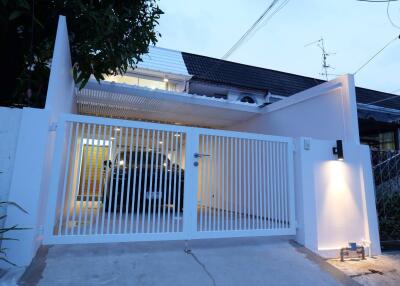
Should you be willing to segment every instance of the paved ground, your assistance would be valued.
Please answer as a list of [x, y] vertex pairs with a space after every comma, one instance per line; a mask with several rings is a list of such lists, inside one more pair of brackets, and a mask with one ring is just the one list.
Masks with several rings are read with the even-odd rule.
[[190, 252], [184, 252], [185, 242], [124, 243], [108, 244], [54, 246], [41, 249], [31, 266], [27, 269], [19, 281], [19, 285], [132, 285], [151, 286], [164, 285], [184, 286], [209, 285], [244, 285], [248, 286], [255, 285], [357, 285], [354, 281], [320, 258], [286, 239], [250, 238], [252, 239], [228, 239], [193, 241], [189, 243]]
[[342, 262], [338, 260], [329, 260], [328, 262], [336, 267], [361, 284], [368, 286], [373, 286], [377, 285], [382, 286], [400, 286], [400, 252], [387, 252], [382, 255], [372, 258], [368, 258], [364, 260], [353, 259]]

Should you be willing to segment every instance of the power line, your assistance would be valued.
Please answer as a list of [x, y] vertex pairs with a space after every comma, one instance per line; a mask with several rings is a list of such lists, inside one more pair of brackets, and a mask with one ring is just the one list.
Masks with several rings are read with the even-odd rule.
[[[265, 18], [270, 11], [278, 4], [280, 0], [273, 0], [272, 2], [260, 16], [250, 27], [228, 51], [223, 55], [222, 59], [226, 59], [236, 51], [245, 41], [251, 34], [254, 30]], [[268, 20], [287, 4], [288, 1], [289, 3], [289, 0], [285, 0], [283, 4], [279, 6], [277, 10], [266, 20]]]
[[354, 75], [355, 75], [368, 64], [377, 56], [391, 44], [395, 41], [395, 40], [400, 39], [400, 35], [391, 40], [382, 48], [376, 53], [366, 62], [357, 69], [353, 74]]
[[392, 2], [399, 1], [397, 0], [357, 0], [357, 1], [362, 2], [366, 2], [377, 3], [381, 3]]
[[[371, 102], [365, 104], [374, 104], [382, 102], [393, 99], [398, 98], [400, 98], [400, 95], [395, 95], [391, 96], [387, 98]], [[400, 91], [400, 89], [397, 89], [390, 92], [392, 94], [398, 91]]]

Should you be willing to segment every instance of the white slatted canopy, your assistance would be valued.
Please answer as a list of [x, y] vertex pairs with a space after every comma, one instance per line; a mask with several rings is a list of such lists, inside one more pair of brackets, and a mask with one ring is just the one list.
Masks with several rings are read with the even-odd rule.
[[234, 125], [247, 120], [261, 113], [261, 109], [254, 105], [238, 102], [229, 102], [223, 99], [219, 99], [185, 93], [181, 93], [122, 84], [103, 82], [99, 84], [95, 81], [90, 81], [83, 90], [76, 90], [76, 96], [78, 111], [80, 114], [148, 121], [214, 128], [222, 128]]

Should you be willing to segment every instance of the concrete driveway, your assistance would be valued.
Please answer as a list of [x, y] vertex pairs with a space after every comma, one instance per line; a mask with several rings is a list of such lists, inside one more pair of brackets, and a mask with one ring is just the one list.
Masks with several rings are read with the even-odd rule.
[[289, 238], [258, 238], [244, 239], [227, 239], [192, 241], [188, 245], [190, 250], [185, 252], [185, 242], [180, 241], [164, 242], [95, 244], [85, 245], [60, 245], [41, 248], [33, 262], [20, 279], [18, 285], [75, 285], [138, 285], [145, 286], [172, 285], [176, 286], [217, 285], [244, 285], [248, 286], [255, 285], [358, 285], [357, 283], [318, 257], [301, 247], [289, 241]]

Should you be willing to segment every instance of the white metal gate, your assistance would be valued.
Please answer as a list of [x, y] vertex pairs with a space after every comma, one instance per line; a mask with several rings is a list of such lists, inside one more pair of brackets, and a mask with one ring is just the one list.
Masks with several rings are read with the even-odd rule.
[[292, 139], [254, 134], [205, 129], [76, 115], [61, 116], [58, 124], [52, 177], [50, 183], [50, 192], [47, 221], [45, 227], [45, 243], [105, 242], [202, 238], [262, 235], [295, 234], [293, 176]]

